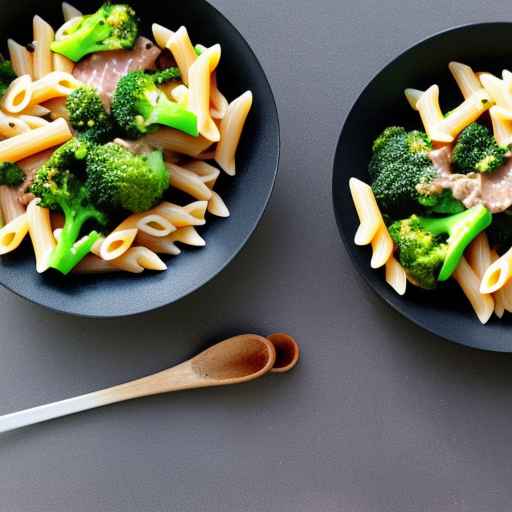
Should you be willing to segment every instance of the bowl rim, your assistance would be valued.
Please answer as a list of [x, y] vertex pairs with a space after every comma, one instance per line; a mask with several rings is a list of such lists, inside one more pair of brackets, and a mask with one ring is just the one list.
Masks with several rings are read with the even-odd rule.
[[246, 46], [260, 72], [269, 93], [267, 102], [274, 115], [276, 124], [276, 158], [269, 189], [262, 203], [260, 212], [256, 215], [252, 224], [228, 258], [205, 278], [201, 283], [189, 287], [181, 296], [168, 301], [164, 300], [146, 307], [142, 305], [134, 309], [113, 314], [109, 313], [103, 314], [99, 313], [89, 314], [54, 306], [32, 298], [16, 290], [11, 286], [0, 282], [0, 286], [24, 300], [30, 303], [40, 306], [57, 313], [76, 317], [96, 319], [122, 318], [140, 315], [162, 309], [183, 299], [196, 292], [217, 277], [241, 252], [243, 248], [255, 232], [266, 210], [274, 190], [279, 168], [281, 153], [281, 134], [279, 114], [273, 90], [261, 63], [251, 45], [235, 24], [216, 7], [207, 0], [199, 0], [211, 9], [228, 24]]
[[[338, 154], [348, 119], [352, 116], [360, 99], [375, 80], [378, 78], [401, 58], [407, 54], [412, 53], [420, 46], [431, 41], [448, 34], [476, 27], [486, 26], [505, 25], [512, 27], [512, 21], [493, 21], [473, 22], [465, 23], [440, 30], [414, 43], [387, 60], [383, 66], [367, 80], [364, 86], [353, 101], [350, 108], [344, 118], [332, 162], [331, 191], [332, 204], [338, 231], [346, 252], [349, 256], [351, 263], [357, 274], [371, 291], [379, 296], [388, 307], [398, 312], [401, 316], [442, 340], [473, 349], [495, 352], [512, 352], [512, 346], [508, 349], [493, 346], [485, 347], [473, 341], [464, 342], [455, 338], [451, 338], [438, 330], [428, 322], [421, 317], [415, 317], [408, 312], [400, 302], [391, 300], [390, 296], [386, 296], [381, 289], [373, 285], [370, 279], [370, 275], [360, 269], [353, 250], [353, 242], [343, 228], [338, 213], [336, 201], [335, 177], [337, 165]], [[346, 183], [348, 187], [349, 176]]]

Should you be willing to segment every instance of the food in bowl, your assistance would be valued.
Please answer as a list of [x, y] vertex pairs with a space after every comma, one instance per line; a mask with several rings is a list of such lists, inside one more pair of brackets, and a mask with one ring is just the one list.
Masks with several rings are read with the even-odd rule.
[[[56, 32], [40, 16], [35, 16], [33, 51], [9, 39], [10, 60], [0, 65], [1, 114], [0, 119], [0, 207], [5, 225], [0, 230], [0, 255], [14, 252], [29, 234], [39, 273], [52, 269], [63, 274], [121, 271], [136, 273], [167, 268], [160, 255], [180, 255], [179, 243], [202, 247], [205, 243], [196, 228], [205, 224], [207, 215], [229, 217], [229, 209], [214, 188], [221, 171], [230, 176], [236, 174], [236, 151], [253, 100], [249, 90], [229, 103], [219, 89], [217, 77], [221, 55], [221, 46], [193, 45], [185, 27], [172, 31], [158, 24], [152, 26], [154, 41], [140, 35], [137, 15], [130, 6], [122, 4], [104, 4], [94, 13], [84, 15], [65, 2], [63, 6], [65, 22]], [[185, 205], [171, 201], [168, 195], [176, 192], [189, 197]]]
[[389, 126], [374, 140], [368, 169], [370, 185], [351, 177], [349, 184], [360, 222], [355, 238], [356, 245], [372, 245], [371, 268], [385, 268], [385, 280], [400, 294], [405, 294], [407, 283], [428, 290], [439, 290], [448, 279], [455, 279], [472, 305], [480, 321], [485, 324], [494, 313], [500, 318], [508, 311], [512, 311], [512, 160], [512, 73], [504, 69], [500, 78], [488, 72], [476, 72], [469, 66], [452, 61], [448, 66], [462, 95], [461, 103], [453, 110], [443, 113], [439, 100], [440, 90], [436, 84], [424, 90], [405, 89], [405, 99], [419, 115], [423, 126], [411, 132], [400, 126]]

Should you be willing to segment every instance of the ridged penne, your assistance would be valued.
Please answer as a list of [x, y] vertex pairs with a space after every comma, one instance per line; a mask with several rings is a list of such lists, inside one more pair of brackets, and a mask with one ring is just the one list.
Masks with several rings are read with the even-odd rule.
[[202, 247], [206, 245], [205, 241], [192, 226], [181, 228], [165, 237], [158, 238], [141, 232], [137, 234], [136, 242], [160, 254], [178, 255], [182, 252], [176, 245], [177, 242], [196, 247]]
[[404, 295], [406, 290], [407, 284], [407, 279], [406, 272], [397, 260], [392, 256], [387, 260], [385, 267], [385, 279], [388, 284], [400, 295]]
[[488, 294], [493, 293], [500, 289], [507, 284], [512, 276], [512, 248], [511, 248], [497, 260], [488, 267], [481, 281], [480, 292], [484, 294]]
[[29, 125], [24, 121], [18, 117], [5, 115], [4, 113], [0, 112], [0, 135], [3, 137], [8, 138], [25, 133], [30, 131]]
[[508, 145], [512, 143], [512, 111], [507, 110], [502, 107], [496, 105], [490, 108], [489, 112], [492, 123], [494, 137], [499, 145]]
[[66, 97], [58, 97], [47, 101], [42, 105], [44, 109], [45, 108], [49, 111], [51, 119], [55, 120], [61, 118], [68, 120], [69, 118], [69, 114], [66, 107]]
[[189, 71], [192, 65], [196, 61], [197, 55], [191, 42], [186, 28], [182, 26], [167, 39], [166, 46], [171, 52], [180, 70], [183, 82], [187, 85], [189, 84]]
[[415, 110], [417, 110], [417, 103], [424, 91], [419, 90], [410, 88], [404, 90], [404, 93], [407, 100], [410, 106]]
[[166, 162], [166, 165], [169, 172], [170, 180], [170, 186], [186, 193], [198, 200], [204, 200], [208, 201], [212, 196], [212, 192], [199, 177], [195, 173], [177, 165]]
[[74, 76], [69, 73], [62, 71], [53, 71], [42, 78], [32, 83], [32, 95], [30, 104], [39, 104], [54, 98], [66, 97], [75, 89], [81, 85], [81, 82], [77, 80]]
[[114, 231], [105, 238], [100, 245], [99, 252], [99, 256], [104, 260], [109, 261], [118, 258], [128, 250], [132, 245], [137, 234], [137, 228], [133, 228], [129, 229], [123, 229]]
[[66, 120], [58, 119], [45, 126], [26, 132], [4, 140], [0, 141], [0, 161], [7, 161], [14, 162], [28, 157], [49, 148], [63, 143], [70, 139], [72, 135]]
[[371, 187], [357, 178], [350, 178], [349, 185], [353, 201], [360, 221], [360, 225], [356, 233], [354, 241], [356, 245], [365, 245], [370, 244], [372, 240], [383, 223], [382, 217]]
[[13, 251], [20, 245], [28, 232], [29, 228], [27, 214], [23, 212], [23, 214], [6, 223], [0, 230], [0, 255], [3, 255]]
[[141, 140], [153, 147], [164, 150], [169, 150], [178, 153], [193, 157], [196, 157], [212, 145], [212, 142], [201, 136], [197, 137], [193, 137], [180, 131], [170, 128], [160, 128], [155, 132], [144, 136]]
[[35, 15], [33, 19], [33, 35], [34, 39], [33, 68], [33, 75], [35, 79], [39, 79], [51, 72], [53, 68], [52, 59], [52, 54], [50, 47], [54, 39], [54, 32], [51, 26], [39, 16]]
[[211, 75], [219, 64], [221, 53], [221, 47], [217, 44], [206, 50], [193, 62], [188, 71], [188, 82], [190, 94], [189, 103], [189, 109], [196, 114], [199, 133], [204, 137], [212, 142], [216, 142], [220, 140], [221, 136], [218, 128], [211, 116], [210, 108]]
[[190, 226], [199, 226], [205, 224], [205, 215], [208, 203], [207, 201], [196, 201], [184, 206], [179, 206], [170, 202], [164, 201], [154, 208], [155, 213], [156, 213], [167, 219], [177, 229]]
[[8, 48], [11, 62], [14, 71], [18, 77], [25, 75], [28, 75], [32, 78], [34, 78], [33, 63], [33, 54], [24, 46], [9, 38], [8, 43]]
[[152, 33], [155, 41], [158, 46], [163, 49], [166, 48], [169, 40], [175, 33], [175, 32], [157, 23], [152, 23]]
[[69, 20], [77, 17], [81, 17], [82, 15], [81, 11], [67, 2], [62, 2], [62, 10], [63, 16], [65, 21], [69, 21]]
[[512, 96], [505, 86], [505, 81], [500, 79], [491, 73], [479, 73], [479, 79], [489, 96], [496, 105], [506, 110], [512, 110]]
[[371, 242], [372, 248], [371, 268], [376, 269], [384, 266], [391, 256], [392, 256], [394, 247], [393, 242], [383, 221]]
[[71, 74], [74, 68], [75, 64], [74, 62], [64, 56], [60, 54], [54, 53], [53, 56], [53, 68], [55, 71], [59, 71]]
[[217, 79], [217, 73], [216, 71], [211, 74], [210, 91], [210, 113], [213, 119], [223, 119], [227, 112], [229, 103], [225, 97], [218, 88]]
[[215, 160], [226, 173], [232, 176], [236, 174], [236, 163], [235, 159], [238, 146], [243, 129], [253, 101], [253, 94], [249, 91], [246, 92], [229, 104], [225, 115], [220, 124], [220, 129], [221, 139], [217, 146], [215, 154]]
[[482, 294], [480, 291], [480, 280], [468, 263], [464, 256], [462, 257], [458, 266], [453, 275], [454, 278], [457, 282], [470, 302], [477, 316], [482, 324], [487, 323], [494, 311], [494, 300], [491, 294]]
[[471, 67], [461, 63], [452, 61], [448, 66], [451, 73], [460, 89], [463, 96], [466, 99], [470, 98], [474, 93], [480, 91], [483, 87], [478, 77]]
[[[495, 302], [495, 313], [498, 318], [502, 318], [506, 310], [509, 311], [512, 306], [512, 302], [509, 303], [509, 299], [505, 291], [506, 286], [496, 291], [493, 295]], [[500, 258], [495, 250], [491, 250], [491, 264]], [[479, 276], [480, 278], [483, 276]]]
[[9, 223], [13, 220], [19, 216], [23, 215], [25, 212], [25, 208], [18, 199], [18, 194], [16, 189], [4, 185], [0, 187], [0, 207], [3, 219], [5, 223]]
[[29, 204], [26, 212], [29, 232], [33, 247], [36, 260], [36, 270], [39, 274], [45, 271], [49, 268], [49, 258], [56, 245], [50, 220], [50, 214], [49, 210], [38, 206], [39, 199], [34, 199]]

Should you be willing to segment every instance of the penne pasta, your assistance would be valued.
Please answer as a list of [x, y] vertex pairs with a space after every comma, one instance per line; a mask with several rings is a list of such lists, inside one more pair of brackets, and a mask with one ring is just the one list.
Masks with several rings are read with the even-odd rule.
[[3, 96], [1, 102], [1, 106], [3, 110], [11, 114], [19, 113], [25, 110], [28, 106], [31, 100], [32, 94], [32, 80], [29, 74], [25, 74], [12, 81]]
[[117, 272], [121, 271], [121, 269], [112, 265], [110, 261], [106, 261], [99, 257], [94, 254], [88, 254], [75, 266], [72, 272], [78, 274], [100, 274], [113, 272]]
[[153, 211], [165, 218], [176, 228], [181, 228], [191, 226], [205, 225], [205, 215], [208, 205], [207, 201], [196, 201], [182, 207], [169, 202], [164, 201], [154, 208]]
[[3, 255], [13, 251], [19, 246], [24, 239], [29, 229], [27, 214], [23, 213], [5, 224], [0, 230], [0, 255]]
[[21, 121], [22, 121], [27, 124], [30, 129], [34, 129], [39, 128], [45, 126], [49, 124], [49, 121], [41, 117], [22, 114], [18, 117]]
[[69, 118], [69, 114], [66, 108], [66, 97], [58, 97], [47, 101], [41, 106], [49, 111], [51, 119], [54, 120], [61, 118], [68, 120]]
[[56, 245], [56, 242], [53, 233], [50, 220], [50, 214], [49, 210], [38, 206], [39, 199], [34, 199], [29, 204], [26, 212], [28, 223], [28, 228], [33, 247], [36, 260], [36, 270], [39, 274], [45, 271], [49, 268], [49, 258]]
[[474, 93], [482, 90], [482, 85], [479, 79], [471, 67], [461, 63], [452, 61], [448, 66], [451, 73], [460, 89], [462, 94], [465, 99], [469, 99]]
[[13, 116], [8, 116], [0, 112], [0, 135], [6, 138], [14, 137], [15, 136], [30, 131], [30, 128], [26, 122], [17, 117]]
[[442, 142], [451, 142], [454, 137], [439, 130], [438, 126], [444, 119], [439, 103], [439, 87], [436, 85], [432, 85], [419, 98], [416, 103], [416, 107], [419, 113], [426, 132], [433, 141]]
[[41, 103], [54, 98], [66, 97], [75, 89], [81, 85], [81, 82], [79, 81], [70, 74], [63, 71], [53, 71], [37, 81], [33, 82], [32, 87], [32, 95], [30, 103], [32, 105]]
[[50, 110], [41, 105], [29, 105], [26, 109], [21, 112], [21, 114], [42, 117], [47, 115], [50, 114]]
[[370, 186], [361, 181], [356, 178], [350, 178], [349, 185], [353, 201], [360, 221], [360, 225], [356, 233], [354, 241], [356, 245], [365, 245], [370, 244], [372, 240], [383, 223], [383, 220], [372, 190]]
[[[502, 318], [506, 310], [512, 307], [512, 302], [509, 303], [509, 299], [505, 291], [505, 287], [498, 290], [493, 294], [495, 302], [495, 313], [498, 318]], [[491, 250], [491, 263], [499, 259], [499, 256], [495, 250]]]
[[75, 64], [74, 62], [64, 56], [60, 54], [54, 53], [53, 56], [53, 68], [55, 71], [59, 71], [71, 74], [74, 68]]
[[512, 248], [511, 248], [497, 260], [490, 265], [485, 272], [482, 278], [480, 288], [480, 293], [487, 294], [493, 293], [500, 289], [507, 284], [512, 276]]
[[24, 214], [25, 212], [25, 208], [20, 202], [18, 198], [18, 194], [16, 189], [4, 185], [0, 187], [0, 207], [3, 219], [5, 223], [9, 223], [16, 218]]
[[166, 162], [166, 165], [169, 172], [170, 185], [171, 187], [182, 191], [199, 200], [204, 200], [208, 201], [212, 196], [212, 192], [199, 177], [193, 172], [177, 165]]
[[227, 112], [228, 108], [228, 102], [224, 95], [219, 91], [217, 83], [217, 75], [216, 71], [211, 74], [210, 91], [210, 113], [213, 119], [223, 119]]
[[498, 78], [490, 73], [480, 73], [479, 79], [489, 96], [496, 105], [506, 110], [512, 110], [512, 96], [505, 86], [505, 81]]
[[160, 128], [153, 133], [145, 135], [141, 140], [153, 147], [164, 150], [169, 150], [178, 153], [193, 157], [196, 157], [212, 145], [212, 142], [201, 136], [197, 137], [193, 137], [177, 130], [170, 128]]
[[175, 256], [180, 254], [181, 250], [176, 246], [176, 242], [182, 243], [188, 245], [198, 247], [202, 247], [206, 245], [206, 243], [202, 237], [198, 234], [194, 227], [191, 226], [180, 229], [164, 237], [156, 238], [146, 233], [138, 232], [136, 242], [142, 245], [157, 253], [173, 255]]
[[406, 89], [405, 89], [404, 93], [407, 100], [410, 106], [415, 110], [417, 110], [417, 103], [424, 91], [419, 90], [410, 88]]
[[492, 123], [494, 137], [499, 145], [508, 145], [512, 143], [512, 112], [496, 105], [490, 108], [489, 112]]
[[397, 260], [392, 256], [387, 260], [385, 267], [385, 279], [388, 284], [400, 295], [404, 295], [406, 290], [407, 284], [407, 279], [406, 272]]
[[188, 34], [187, 30], [183, 25], [167, 39], [166, 46], [171, 52], [180, 70], [183, 82], [187, 85], [189, 84], [189, 71], [191, 67], [196, 60], [197, 56]]
[[33, 32], [34, 42], [33, 65], [33, 75], [36, 80], [44, 77], [53, 70], [52, 60], [52, 54], [50, 47], [54, 39], [54, 32], [51, 26], [39, 16], [35, 15], [33, 19]]
[[391, 256], [392, 256], [394, 247], [393, 242], [383, 221], [371, 242], [372, 248], [371, 268], [376, 269], [384, 266]]
[[175, 32], [163, 26], [153, 22], [152, 27], [152, 33], [155, 41], [158, 46], [163, 49], [166, 48], [170, 38], [174, 36]]
[[123, 229], [114, 231], [106, 237], [100, 245], [99, 253], [98, 255], [104, 260], [109, 261], [118, 258], [128, 250], [132, 245], [137, 234], [137, 228], [133, 228], [129, 229]]
[[494, 298], [489, 294], [482, 294], [480, 291], [480, 280], [468, 263], [463, 255], [457, 268], [453, 274], [454, 278], [457, 282], [470, 302], [477, 316], [482, 324], [487, 323], [494, 311]]
[[15, 162], [62, 143], [70, 139], [72, 135], [66, 120], [59, 119], [44, 126], [15, 136], [0, 142], [0, 161], [6, 161]]
[[218, 193], [212, 189], [212, 196], [208, 202], [208, 207], [207, 209], [209, 213], [217, 217], [226, 218], [230, 216], [230, 212], [225, 203]]
[[213, 189], [218, 178], [220, 174], [219, 170], [213, 166], [203, 161], [196, 160], [186, 163], [182, 167], [196, 174], [201, 180], [208, 188]]
[[466, 258], [468, 263], [478, 278], [481, 280], [493, 261], [489, 242], [486, 233], [482, 232], [474, 239], [466, 252]]
[[207, 139], [213, 142], [220, 141], [220, 133], [217, 126], [213, 120], [210, 113], [210, 105], [211, 75], [215, 70], [220, 60], [221, 52], [221, 47], [217, 44], [206, 50], [193, 62], [188, 71], [188, 83], [190, 92], [189, 103], [189, 109], [196, 114], [199, 133]]
[[253, 101], [253, 96], [251, 92], [247, 91], [229, 105], [226, 113], [220, 124], [220, 133], [221, 139], [217, 146], [215, 153], [215, 160], [226, 173], [232, 176], [236, 174], [236, 153], [242, 132]]
[[63, 16], [65, 21], [69, 21], [71, 19], [82, 16], [82, 13], [76, 8], [70, 4], [66, 2], [62, 2], [62, 10]]
[[11, 62], [14, 71], [19, 78], [24, 75], [28, 75], [32, 78], [34, 78], [33, 63], [33, 54], [24, 46], [9, 38], [8, 43], [8, 48]]
[[136, 246], [138, 247], [132, 247], [120, 257], [110, 262], [113, 267], [117, 269], [133, 273], [142, 273], [145, 269], [157, 271], [162, 271], [167, 269], [166, 265], [157, 255], [157, 254], [146, 247]]

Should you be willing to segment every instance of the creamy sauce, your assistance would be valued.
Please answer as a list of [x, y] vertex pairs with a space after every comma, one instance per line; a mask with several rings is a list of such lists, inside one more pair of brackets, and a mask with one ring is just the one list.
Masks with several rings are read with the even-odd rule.
[[439, 176], [432, 181], [431, 190], [450, 189], [455, 199], [461, 201], [467, 209], [482, 203], [493, 213], [502, 212], [512, 206], [512, 157], [504, 165], [495, 171], [487, 173], [477, 173], [459, 174], [451, 172], [451, 146], [447, 146], [431, 151], [429, 155], [434, 166], [439, 171]]

